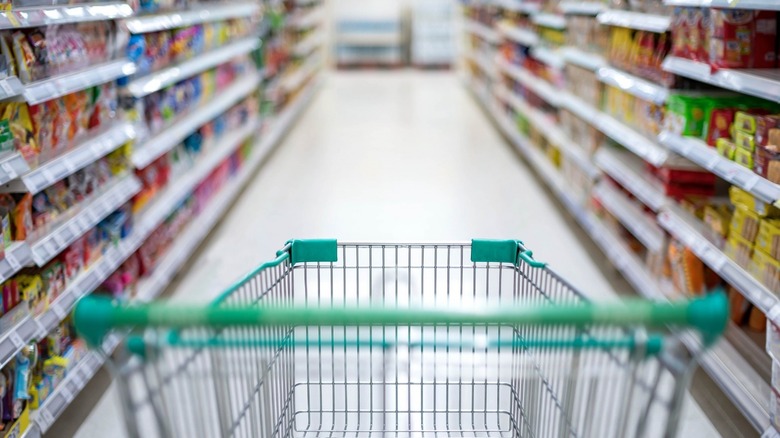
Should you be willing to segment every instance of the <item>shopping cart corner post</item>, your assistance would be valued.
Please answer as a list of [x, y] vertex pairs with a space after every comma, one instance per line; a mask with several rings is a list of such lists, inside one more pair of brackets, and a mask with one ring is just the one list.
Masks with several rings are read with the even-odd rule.
[[294, 265], [300, 263], [314, 262], [325, 263], [338, 261], [338, 244], [336, 239], [300, 239], [289, 241], [290, 262]]
[[507, 263], [517, 265], [522, 261], [532, 267], [537, 268], [545, 268], [548, 264], [533, 259], [533, 252], [525, 247], [522, 241], [509, 239], [505, 240], [481, 239], [472, 239], [471, 252], [471, 261], [475, 263], [483, 262], [494, 263]]

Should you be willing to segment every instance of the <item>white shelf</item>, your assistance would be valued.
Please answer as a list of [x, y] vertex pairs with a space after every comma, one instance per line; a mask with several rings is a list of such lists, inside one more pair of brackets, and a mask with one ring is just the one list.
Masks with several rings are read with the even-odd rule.
[[714, 70], [708, 64], [677, 57], [669, 56], [664, 61], [662, 65], [665, 71], [727, 89], [773, 101], [780, 102], [780, 69], [750, 69], [740, 70], [720, 69]]
[[13, 180], [30, 171], [30, 169], [28, 164], [21, 155], [19, 152], [6, 152], [0, 159], [0, 184], [3, 184]]
[[486, 55], [481, 53], [467, 52], [466, 57], [476, 64], [487, 76], [493, 79], [498, 78], [498, 72], [495, 63], [491, 62]]
[[141, 190], [141, 182], [134, 175], [128, 175], [108, 185], [101, 193], [92, 196], [92, 200], [81, 206], [79, 211], [71, 218], [59, 225], [55, 226], [53, 230], [30, 245], [32, 250], [32, 257], [35, 264], [41, 267], [65, 249], [72, 243], [129, 200]]
[[314, 31], [309, 35], [295, 45], [293, 49], [293, 54], [298, 57], [305, 57], [318, 48], [322, 46], [325, 40], [325, 36], [323, 32], [319, 31]]
[[5, 248], [5, 253], [4, 257], [0, 262], [0, 283], [4, 282], [15, 274], [25, 266], [32, 264], [32, 253], [29, 245], [25, 242], [19, 242], [17, 241], [12, 243], [9, 247]]
[[0, 80], [0, 100], [5, 100], [14, 97], [18, 96], [24, 93], [24, 87], [18, 77], [14, 76], [10, 76]]
[[608, 65], [607, 61], [600, 55], [589, 53], [575, 47], [567, 47], [562, 51], [565, 61], [594, 72]]
[[280, 86], [285, 92], [292, 92], [297, 90], [311, 77], [318, 71], [321, 65], [321, 60], [319, 56], [311, 57], [290, 74], [287, 74], [281, 79]]
[[780, 10], [780, 3], [775, 0], [664, 0], [664, 4], [675, 6], [703, 7], [708, 8], [735, 8], [744, 9], [767, 10]]
[[597, 168], [593, 165], [585, 151], [578, 146], [561, 130], [557, 127], [555, 123], [540, 111], [528, 105], [523, 99], [501, 85], [495, 87], [495, 93], [497, 97], [505, 102], [528, 119], [532, 125], [539, 127], [545, 127], [541, 132], [544, 137], [586, 173], [594, 181], [600, 174]]
[[632, 194], [645, 205], [657, 212], [666, 204], [667, 200], [660, 183], [645, 175], [642, 168], [643, 164], [638, 158], [627, 152], [622, 152], [609, 147], [600, 147], [594, 156], [594, 160], [597, 166]]
[[565, 59], [562, 51], [558, 50], [554, 50], [546, 47], [536, 46], [531, 49], [531, 53], [534, 58], [551, 68], [559, 70], [565, 66]]
[[606, 9], [606, 5], [604, 3], [583, 1], [563, 1], [558, 5], [558, 9], [565, 14], [590, 15], [596, 15]]
[[[26, 316], [15, 325], [0, 336], [0, 367], [3, 367], [11, 361], [19, 351], [33, 339], [45, 335], [42, 328], [32, 316]], [[23, 306], [24, 303], [17, 305], [17, 308]]]
[[564, 16], [555, 14], [545, 13], [536, 13], [531, 17], [533, 23], [539, 26], [562, 30], [566, 28], [566, 21]]
[[59, 5], [16, 8], [11, 11], [0, 12], [0, 29], [10, 29], [53, 25], [70, 23], [111, 20], [129, 17], [134, 13], [131, 6], [125, 3], [93, 3], [95, 4], [71, 5]]
[[517, 12], [525, 14], [533, 14], [539, 12], [540, 8], [540, 3], [527, 2], [522, 0], [494, 0], [493, 3], [500, 7], [509, 11]]
[[538, 35], [533, 30], [522, 28], [505, 21], [503, 21], [498, 23], [497, 27], [500, 34], [509, 39], [524, 46], [534, 46], [538, 44], [539, 40]]
[[[65, 378], [61, 381], [39, 409], [32, 415], [30, 428], [34, 428], [39, 435], [47, 432], [57, 419], [74, 400], [104, 364], [104, 356], [97, 352], [89, 351], [82, 358], [75, 367], [69, 370]], [[120, 337], [111, 334], [104, 342], [101, 349], [109, 356], [120, 343]]]
[[639, 205], [633, 203], [623, 194], [608, 181], [601, 181], [593, 190], [593, 195], [598, 198], [602, 206], [614, 216], [617, 218], [619, 222], [651, 252], [658, 254], [664, 250], [665, 242], [665, 237], [664, 232], [658, 225], [654, 216], [646, 214]]
[[[706, 264], [724, 280], [739, 290], [745, 298], [756, 306], [769, 317], [773, 315], [772, 310], [777, 307], [775, 311], [780, 310], [780, 299], [734, 261], [721, 251], [723, 243], [721, 239], [708, 238], [706, 233], [705, 226], [678, 208], [668, 204], [661, 212], [658, 217], [660, 225], [678, 240], [688, 247]], [[780, 318], [776, 318], [775, 323], [780, 325]]]
[[36, 168], [22, 175], [20, 179], [13, 180], [0, 188], [1, 192], [28, 192], [35, 194], [105, 156], [134, 138], [136, 134], [133, 125], [127, 122], [118, 122], [96, 133], [68, 152], [50, 160]]
[[606, 84], [620, 89], [643, 100], [652, 102], [660, 105], [664, 104], [669, 95], [669, 89], [646, 80], [614, 68], [605, 66], [599, 69], [597, 73], [599, 80]]
[[496, 63], [501, 70], [508, 75], [528, 88], [551, 105], [556, 106], [560, 106], [560, 99], [561, 91], [555, 89], [547, 82], [534, 76], [521, 67], [514, 65], [502, 58], [499, 58]]
[[659, 33], [663, 33], [669, 30], [671, 25], [671, 17], [660, 15], [618, 10], [607, 10], [598, 14], [597, 18], [600, 23], [607, 25], [634, 29]]
[[474, 34], [478, 36], [482, 39], [490, 43], [497, 44], [501, 42], [501, 37], [498, 32], [491, 28], [481, 23], [471, 19], [466, 18], [464, 21], [464, 27], [467, 32]]
[[294, 105], [278, 118], [268, 133], [255, 146], [250, 157], [244, 167], [234, 179], [226, 184], [208, 205], [206, 209], [177, 237], [174, 244], [156, 267], [152, 275], [145, 279], [139, 284], [137, 299], [142, 302], [150, 300], [161, 293], [213, 227], [219, 221], [248, 180], [255, 175], [255, 169], [288, 130], [292, 123], [302, 111], [305, 106], [312, 97], [315, 90], [316, 84], [312, 83]]
[[324, 19], [324, 7], [317, 7], [298, 15], [291, 17], [287, 24], [294, 29], [303, 29], [312, 27], [317, 25]]
[[245, 140], [257, 130], [258, 124], [257, 120], [251, 120], [240, 128], [229, 133], [224, 138], [219, 140], [219, 146], [196, 163], [194, 167], [178, 178], [174, 184], [167, 188], [159, 195], [153, 201], [140, 215], [137, 224], [140, 229], [150, 232], [157, 228], [193, 191], [197, 186]]
[[660, 146], [655, 142], [638, 133], [631, 128], [610, 116], [599, 111], [572, 94], [558, 92], [562, 97], [562, 105], [570, 111], [641, 158], [657, 167], [662, 166], [669, 157], [668, 151]]
[[780, 207], [780, 185], [771, 182], [763, 178], [749, 169], [720, 155], [714, 148], [707, 145], [704, 141], [694, 138], [683, 137], [663, 131], [658, 139], [671, 150], [683, 156], [725, 180], [749, 192], [764, 202], [774, 203]]
[[133, 97], [139, 98], [155, 92], [195, 75], [213, 68], [254, 50], [260, 46], [260, 39], [255, 36], [250, 36], [236, 41], [202, 54], [173, 66], [134, 79], [126, 86]]
[[130, 33], [138, 34], [185, 27], [201, 23], [227, 20], [233, 18], [250, 17], [260, 12], [260, 5], [256, 2], [248, 2], [244, 3], [222, 3], [211, 5], [206, 5], [188, 10], [133, 17], [124, 21]]
[[217, 93], [215, 97], [192, 111], [166, 129], [134, 148], [132, 156], [132, 161], [136, 168], [141, 169], [145, 167], [180, 143], [187, 137], [203, 125], [226, 111], [242, 99], [256, 90], [260, 77], [254, 72], [244, 76], [233, 83], [226, 89]]
[[97, 65], [93, 65], [83, 70], [39, 81], [26, 85], [23, 94], [25, 100], [31, 105], [40, 103], [78, 91], [113, 81], [134, 74], [136, 70], [136, 64], [126, 59], [121, 59]]

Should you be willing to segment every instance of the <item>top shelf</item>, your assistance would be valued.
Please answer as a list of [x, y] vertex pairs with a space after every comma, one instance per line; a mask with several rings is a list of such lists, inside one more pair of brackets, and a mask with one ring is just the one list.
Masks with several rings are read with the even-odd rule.
[[669, 56], [664, 60], [663, 65], [664, 70], [686, 77], [738, 92], [755, 96], [765, 99], [780, 102], [780, 69], [757, 69], [735, 70], [725, 69], [713, 70], [708, 64], [677, 57]]
[[0, 29], [11, 29], [81, 22], [98, 21], [120, 19], [130, 17], [133, 13], [132, 7], [125, 3], [97, 3], [97, 4], [45, 6], [38, 7], [20, 8], [9, 11], [0, 12]]
[[536, 3], [531, 3], [525, 2], [521, 0], [496, 0], [494, 3], [498, 6], [510, 11], [523, 13], [526, 14], [530, 14], [537, 13], [540, 9], [540, 4]]
[[548, 13], [537, 13], [532, 16], [532, 22], [539, 26], [562, 30], [566, 28], [566, 22], [565, 18], [561, 15], [552, 14]]
[[558, 9], [565, 14], [582, 15], [596, 15], [600, 12], [605, 10], [606, 6], [604, 3], [580, 1], [565, 1], [558, 4]]
[[132, 34], [139, 34], [177, 28], [207, 22], [221, 21], [234, 18], [251, 16], [259, 12], [259, 4], [254, 2], [247, 3], [228, 3], [215, 6], [204, 6], [187, 10], [149, 15], [137, 16], [125, 20], [126, 27]]
[[664, 0], [664, 4], [675, 6], [707, 7], [726, 8], [752, 9], [759, 10], [780, 10], [780, 3], [776, 0], [692, 0]]
[[603, 24], [613, 26], [622, 27], [659, 33], [663, 33], [669, 30], [671, 25], [671, 17], [659, 15], [636, 12], [616, 10], [607, 10], [598, 14], [598, 21]]

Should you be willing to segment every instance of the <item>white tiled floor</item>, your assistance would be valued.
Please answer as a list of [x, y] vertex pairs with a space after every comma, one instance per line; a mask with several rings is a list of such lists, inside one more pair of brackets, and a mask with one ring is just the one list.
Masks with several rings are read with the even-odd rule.
[[[534, 252], [537, 259], [547, 261], [566, 278], [596, 299], [616, 293], [598, 266], [603, 254], [589, 251], [565, 219], [562, 212], [525, 165], [499, 135], [453, 73], [401, 72], [351, 72], [330, 74], [314, 102], [249, 187], [192, 263], [174, 293], [178, 300], [207, 301], [237, 277], [269, 258], [288, 238], [331, 237], [353, 241], [459, 241], [477, 237], [521, 238]], [[117, 436], [119, 420], [114, 391], [109, 392], [79, 429], [78, 437]], [[687, 403], [681, 436], [713, 437], [719, 435], [694, 403]]]

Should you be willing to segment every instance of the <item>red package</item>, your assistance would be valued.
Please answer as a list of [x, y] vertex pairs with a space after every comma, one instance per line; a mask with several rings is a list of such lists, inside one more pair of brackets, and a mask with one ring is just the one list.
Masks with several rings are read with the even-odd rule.
[[706, 138], [707, 145], [716, 146], [716, 143], [719, 138], [730, 138], [730, 128], [734, 120], [737, 110], [733, 108], [717, 108], [712, 110], [708, 127]]
[[669, 184], [690, 184], [702, 186], [714, 186], [717, 180], [716, 176], [710, 172], [697, 170], [664, 167], [662, 168], [658, 168], [653, 172], [662, 182]]
[[20, 301], [16, 280], [11, 279], [2, 284], [3, 313], [6, 313], [13, 309]]
[[674, 56], [687, 58], [689, 57], [687, 40], [688, 40], [689, 26], [689, 15], [692, 9], [679, 7], [674, 9], [673, 21], [671, 27], [672, 43], [672, 47], [671, 51]]
[[715, 195], [715, 185], [709, 186], [682, 184], [666, 184], [663, 186], [665, 195], [675, 199], [680, 199], [692, 197], [710, 197]]
[[776, 64], [777, 15], [775, 11], [761, 11], [734, 9], [713, 9], [711, 11], [711, 33], [709, 61], [713, 67], [722, 68], [774, 68]]
[[756, 145], [765, 146], [768, 144], [769, 136], [769, 130], [771, 129], [780, 128], [780, 116], [776, 115], [761, 115], [755, 117], [756, 121], [756, 131], [754, 137], [755, 143]]
[[691, 59], [698, 59], [700, 54], [704, 38], [703, 37], [704, 33], [703, 22], [703, 9], [697, 8], [693, 8], [689, 10], [688, 18], [688, 37], [686, 41], [686, 52]]

